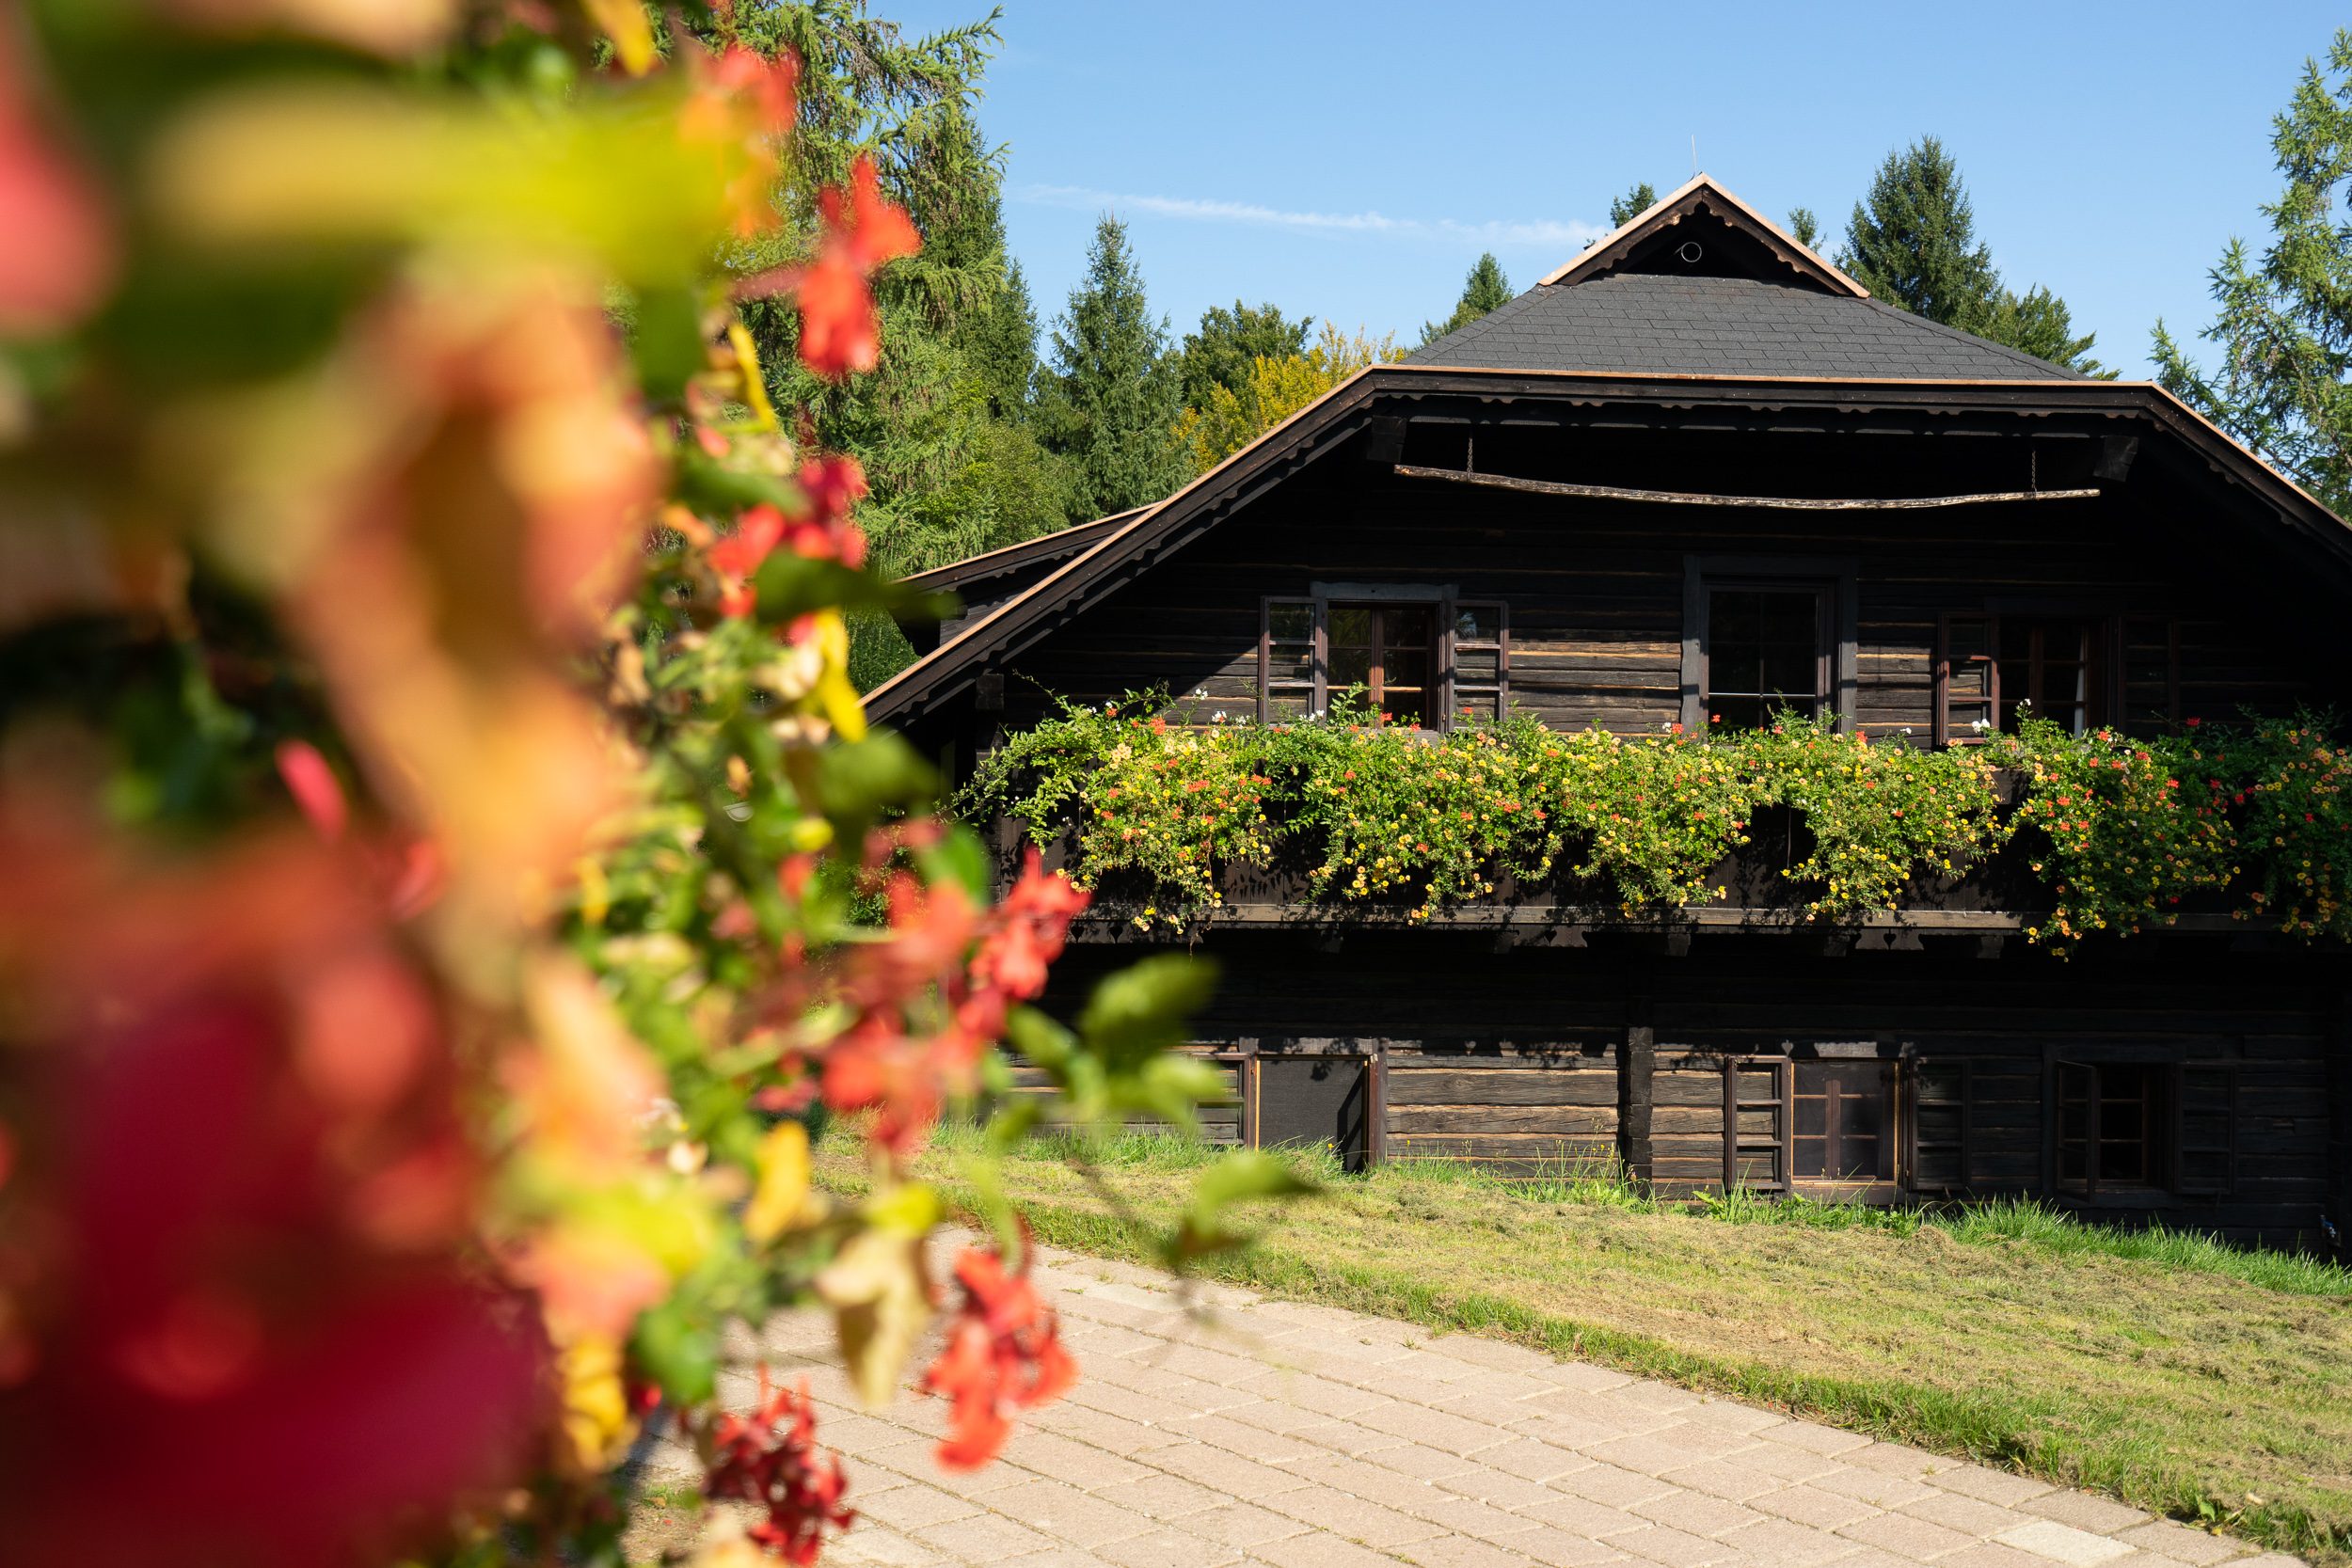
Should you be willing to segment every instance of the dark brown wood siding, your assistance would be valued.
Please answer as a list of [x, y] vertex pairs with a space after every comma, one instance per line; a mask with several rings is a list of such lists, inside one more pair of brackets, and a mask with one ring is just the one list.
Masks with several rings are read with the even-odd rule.
[[[1217, 996], [1195, 1034], [1211, 1050], [1358, 1052], [1378, 1063], [1384, 1081], [1375, 1154], [1387, 1159], [1470, 1160], [1524, 1175], [1597, 1169], [1618, 1160], [1644, 1165], [1666, 1195], [1720, 1190], [1726, 1163], [1725, 1065], [1767, 1066], [1794, 1053], [1879, 1051], [1887, 1061], [1964, 1063], [1967, 1124], [1963, 1196], [2053, 1196], [2048, 1099], [2053, 1062], [2080, 1054], [2227, 1070], [2235, 1087], [2221, 1190], [2192, 1196], [2145, 1194], [2103, 1199], [2091, 1216], [2146, 1220], [2281, 1243], [2315, 1243], [2330, 1190], [2330, 1142], [2343, 1136], [2328, 1085], [2346, 979], [2342, 958], [2297, 951], [2229, 952], [2228, 938], [2169, 936], [2061, 963], [2014, 943], [2006, 958], [1982, 959], [1976, 938], [1926, 942], [1923, 950], [1825, 958], [1800, 937], [1702, 935], [1677, 958], [1637, 934], [1593, 933], [1590, 947], [1495, 950], [1488, 939], [1428, 930], [1349, 934], [1333, 952], [1313, 937], [1234, 932], [1207, 944], [1222, 974]], [[1139, 945], [1075, 946], [1056, 971], [1053, 1006], [1073, 1009], [1093, 978], [1145, 950]], [[1631, 1137], [1623, 1062], [1653, 1057], [1645, 1144]], [[1736, 1111], [1742, 1146], [1778, 1137], [1760, 1108]], [[1749, 1098], [1769, 1073], [1742, 1081]]]

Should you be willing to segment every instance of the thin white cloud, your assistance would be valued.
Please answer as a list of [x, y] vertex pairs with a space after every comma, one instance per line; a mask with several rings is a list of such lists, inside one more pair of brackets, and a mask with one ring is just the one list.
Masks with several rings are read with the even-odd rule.
[[1030, 204], [1069, 208], [1124, 211], [1193, 221], [1285, 229], [1301, 231], [1513, 245], [1547, 245], [1574, 251], [1611, 230], [1605, 226], [1572, 220], [1492, 220], [1471, 223], [1451, 218], [1428, 219], [1395, 217], [1374, 211], [1336, 213], [1281, 209], [1246, 202], [1114, 192], [1072, 185], [1030, 184], [1014, 188], [1013, 199]]

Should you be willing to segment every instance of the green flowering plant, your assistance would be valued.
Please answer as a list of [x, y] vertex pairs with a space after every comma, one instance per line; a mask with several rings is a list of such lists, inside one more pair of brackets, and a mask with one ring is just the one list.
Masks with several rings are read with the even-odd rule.
[[2236, 896], [2240, 916], [2274, 918], [2291, 934], [2351, 936], [2352, 754], [2333, 743], [2325, 715], [2214, 726], [2189, 720], [2176, 735], [2136, 740], [2104, 728], [2079, 736], [2034, 717], [1979, 744], [1930, 751], [1899, 733], [1873, 737], [1788, 712], [1756, 732], [1622, 736], [1597, 728], [1562, 735], [1523, 713], [1436, 733], [1389, 723], [1351, 692], [1306, 722], [1180, 724], [1165, 693], [1132, 693], [1097, 712], [1073, 704], [987, 758], [955, 807], [969, 819], [1009, 815], [1041, 846], [1073, 834], [1071, 872], [1084, 883], [1114, 872], [1136, 873], [1150, 891], [1139, 922], [1181, 925], [1187, 911], [1218, 903], [1225, 867], [1289, 861], [1306, 865], [1306, 895], [1340, 906], [1400, 906], [1412, 919], [1554, 879], [1597, 885], [1627, 913], [1719, 901], [1724, 862], [1749, 843], [1759, 809], [1788, 807], [1804, 825], [1804, 854], [1782, 872], [1803, 914], [1828, 921], [1899, 906], [1922, 885], [1962, 878], [2013, 843], [2049, 900], [2026, 926], [2027, 940], [2067, 953], [2090, 936], [2172, 925], [2190, 900]]

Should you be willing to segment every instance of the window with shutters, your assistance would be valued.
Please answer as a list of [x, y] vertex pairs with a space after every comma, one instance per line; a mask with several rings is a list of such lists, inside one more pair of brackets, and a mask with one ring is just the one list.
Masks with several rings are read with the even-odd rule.
[[2059, 1059], [2053, 1064], [2051, 1088], [2056, 1187], [2060, 1194], [2090, 1198], [2170, 1192], [2185, 1196], [2216, 1196], [2229, 1191], [2235, 1172], [2235, 1068], [2233, 1064]]
[[1968, 1185], [1968, 1063], [1964, 1060], [1922, 1059], [1910, 1062], [1909, 1149], [1907, 1160], [1907, 1185], [1917, 1192], [1957, 1192]]
[[1458, 598], [1446, 590], [1380, 590], [1336, 585], [1310, 596], [1263, 598], [1260, 647], [1260, 718], [1268, 722], [1294, 721], [1327, 710], [1332, 700], [1354, 689], [1392, 721], [1426, 729], [1446, 729], [1464, 720], [1495, 721], [1508, 710], [1509, 650], [1505, 606], [1500, 601]]
[[1724, 1186], [1782, 1192], [1788, 1189], [1788, 1089], [1791, 1063], [1782, 1058], [1733, 1058], [1724, 1064]]

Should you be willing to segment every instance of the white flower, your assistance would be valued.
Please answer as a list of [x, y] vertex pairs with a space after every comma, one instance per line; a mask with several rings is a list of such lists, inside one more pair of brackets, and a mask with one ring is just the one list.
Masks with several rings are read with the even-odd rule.
[[1899, 733], [1907, 736], [1914, 733], [1911, 726], [1906, 725], [1899, 727]]
[[1205, 699], [1209, 694], [1204, 687], [1196, 689], [1193, 694], [1195, 698]]
[[1970, 721], [1970, 727], [1979, 733], [1985, 732], [1989, 727], [1987, 721], [1981, 718]]
[[1216, 723], [1222, 723], [1226, 721], [1228, 716], [1224, 710], [1218, 710], [1212, 715], [1212, 721]]

